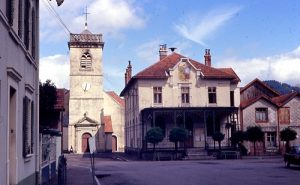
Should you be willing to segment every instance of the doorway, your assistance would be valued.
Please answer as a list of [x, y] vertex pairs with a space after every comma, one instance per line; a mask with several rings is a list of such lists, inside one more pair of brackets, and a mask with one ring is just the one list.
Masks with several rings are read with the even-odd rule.
[[89, 153], [90, 151], [88, 141], [91, 136], [92, 138], [91, 134], [87, 133], [84, 133], [82, 136], [82, 152], [85, 153]]
[[112, 137], [112, 152], [117, 152], [117, 138], [114, 134]]
[[8, 155], [9, 163], [9, 167], [8, 171], [9, 175], [9, 184], [17, 184], [16, 178], [17, 174], [16, 173], [17, 169], [16, 167], [17, 163], [16, 158], [16, 152], [17, 154], [16, 147], [16, 122], [17, 104], [16, 89], [15, 89], [12, 87], [10, 87], [9, 90], [9, 105], [8, 109], [9, 113], [8, 112], [9, 117], [8, 124], [9, 122], [8, 131], [8, 140], [9, 146], [8, 144], [9, 150], [9, 157]]

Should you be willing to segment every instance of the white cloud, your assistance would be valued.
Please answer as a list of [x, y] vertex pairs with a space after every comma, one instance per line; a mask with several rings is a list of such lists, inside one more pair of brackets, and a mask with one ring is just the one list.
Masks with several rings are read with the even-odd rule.
[[185, 38], [195, 42], [204, 46], [206, 46], [205, 40], [213, 34], [217, 29], [223, 25], [242, 9], [240, 8], [242, 7], [232, 7], [234, 8], [224, 9], [220, 9], [212, 10], [201, 19], [199, 19], [199, 16], [193, 15], [189, 15], [185, 17], [182, 21], [179, 21], [182, 23], [175, 24], [175, 29], [179, 34]]
[[44, 57], [40, 59], [40, 82], [44, 82], [48, 79], [50, 79], [55, 84], [57, 88], [69, 88], [69, 75], [70, 71], [69, 60], [67, 56], [63, 55], [54, 55], [52, 56]]
[[[139, 28], [144, 27], [145, 23], [145, 19], [143, 17], [143, 13], [141, 9], [130, 1], [128, 0], [79, 0], [73, 1], [65, 1], [60, 7], [56, 7], [55, 2], [51, 2], [56, 11], [72, 33], [79, 33], [84, 30], [85, 17], [84, 13], [85, 5], [87, 5], [88, 13], [90, 13], [88, 16], [88, 29], [93, 32], [98, 33], [102, 33], [106, 35], [118, 35], [122, 30], [127, 29], [135, 29]], [[55, 17], [50, 13], [48, 9], [45, 5], [47, 0], [43, 0], [41, 3], [41, 8], [40, 12], [41, 16], [40, 20], [41, 34], [41, 40], [46, 39], [49, 41], [59, 41], [66, 36], [63, 28]]]
[[299, 73], [300, 65], [300, 46], [294, 50], [290, 52], [285, 53], [267, 57], [260, 58], [256, 58], [241, 60], [233, 57], [222, 61], [216, 64], [217, 67], [232, 67], [235, 71], [242, 81], [241, 85], [245, 85], [251, 81], [256, 78], [263, 80], [276, 80], [282, 82], [290, 83], [291, 85], [300, 84], [300, 71]]
[[146, 65], [147, 67], [149, 63], [152, 64], [158, 61], [159, 59], [159, 45], [163, 43], [157, 39], [140, 45], [136, 50], [136, 54], [141, 62], [146, 62]]

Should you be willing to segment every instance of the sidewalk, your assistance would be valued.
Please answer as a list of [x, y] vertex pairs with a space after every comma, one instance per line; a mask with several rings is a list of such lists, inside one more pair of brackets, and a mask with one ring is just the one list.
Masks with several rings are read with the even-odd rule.
[[67, 185], [93, 185], [92, 173], [91, 173], [90, 169], [85, 167], [77, 166], [68, 165], [67, 168]]

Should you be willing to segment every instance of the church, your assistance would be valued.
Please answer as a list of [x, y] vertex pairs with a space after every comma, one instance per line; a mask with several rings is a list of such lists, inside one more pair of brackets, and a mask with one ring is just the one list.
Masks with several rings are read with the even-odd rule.
[[103, 82], [104, 76], [102, 59], [104, 44], [102, 38], [102, 34], [92, 34], [87, 28], [87, 22], [85, 28], [80, 34], [70, 34], [70, 39], [68, 43], [70, 58], [70, 79], [69, 104], [69, 117], [67, 133], [67, 144], [68, 150], [77, 153], [83, 153], [90, 152], [88, 141], [90, 137], [95, 137], [95, 143], [97, 152], [119, 152], [124, 151], [124, 100], [118, 96], [115, 92], [111, 91], [107, 92], [103, 90]]

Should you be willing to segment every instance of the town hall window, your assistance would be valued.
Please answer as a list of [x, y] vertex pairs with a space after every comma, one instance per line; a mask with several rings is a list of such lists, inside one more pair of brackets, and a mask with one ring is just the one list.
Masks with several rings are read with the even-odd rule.
[[256, 108], [255, 111], [255, 118], [256, 122], [267, 122], [268, 120], [268, 109], [266, 108]]
[[89, 52], [90, 51], [86, 51], [82, 54], [80, 64], [81, 69], [87, 70], [91, 70], [92, 68], [92, 58]]
[[190, 100], [189, 87], [181, 87], [181, 102], [185, 104], [191, 103], [190, 102]]
[[154, 100], [154, 103], [159, 104], [163, 103], [162, 102], [162, 87], [153, 87], [153, 94], [154, 98], [153, 96]]
[[208, 87], [208, 99], [210, 104], [214, 104], [217, 103], [216, 98], [216, 87]]

